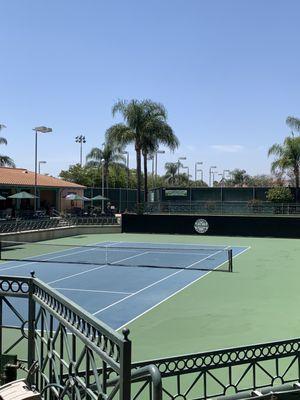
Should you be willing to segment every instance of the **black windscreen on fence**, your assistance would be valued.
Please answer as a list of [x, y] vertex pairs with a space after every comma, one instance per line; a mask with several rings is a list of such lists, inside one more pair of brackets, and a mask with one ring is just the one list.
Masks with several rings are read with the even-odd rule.
[[186, 234], [232, 236], [274, 237], [293, 238], [300, 238], [300, 217], [283, 217], [279, 216], [275, 217], [237, 216], [187, 215], [166, 215], [150, 214], [146, 215], [124, 214], [122, 217], [122, 232], [131, 233], [155, 233], [178, 234]]

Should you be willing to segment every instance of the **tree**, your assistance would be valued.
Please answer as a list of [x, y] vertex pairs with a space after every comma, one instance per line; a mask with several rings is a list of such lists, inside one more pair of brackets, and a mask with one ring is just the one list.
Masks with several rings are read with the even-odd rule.
[[242, 187], [247, 185], [249, 181], [249, 175], [247, 174], [245, 170], [239, 169], [237, 168], [232, 171], [231, 172], [231, 179], [226, 181], [226, 186], [238, 186]]
[[[104, 169], [104, 182], [106, 183], [106, 187], [108, 187], [109, 165], [120, 165], [120, 162], [124, 162], [125, 158], [121, 153], [121, 148], [116, 146], [112, 143], [108, 144], [106, 141], [102, 149], [96, 147], [92, 148], [90, 152], [86, 155], [87, 164], [86, 162], [86, 166], [96, 168], [99, 172], [101, 167], [105, 168]], [[121, 165], [125, 168], [124, 164]], [[102, 164], [102, 159], [103, 160], [103, 167]]]
[[271, 146], [268, 152], [268, 156], [274, 155], [275, 159], [271, 165], [271, 171], [275, 174], [278, 170], [284, 172], [292, 175], [294, 182], [295, 187], [299, 189], [299, 179], [300, 157], [300, 137], [289, 136], [284, 139], [283, 145], [275, 144]]
[[248, 185], [254, 187], [268, 187], [273, 186], [275, 185], [275, 181], [273, 176], [263, 174], [261, 175], [249, 176], [248, 181]]
[[[123, 116], [124, 123], [115, 124], [106, 131], [106, 138], [109, 143], [116, 143], [119, 145], [125, 146], [129, 144], [133, 144], [135, 148], [136, 154], [137, 192], [137, 202], [141, 203], [141, 177], [141, 160], [142, 150], [146, 148], [146, 142], [149, 138], [149, 134], [154, 131], [154, 127], [161, 128], [166, 118], [166, 112], [164, 108], [161, 104], [147, 100], [137, 101], [139, 100], [124, 101], [120, 100], [113, 106], [112, 111], [114, 117], [118, 112]], [[150, 145], [148, 141], [147, 146]], [[159, 140], [156, 144], [160, 142]]]
[[180, 167], [182, 164], [177, 162], [168, 162], [166, 163], [165, 164], [165, 179], [167, 183], [171, 185], [175, 185], [178, 177], [177, 178], [179, 166]]
[[202, 180], [197, 180], [195, 181], [191, 181], [190, 184], [191, 187], [208, 187], [208, 184]]
[[96, 183], [96, 179], [95, 168], [93, 168], [89, 166], [82, 166], [79, 164], [74, 164], [76, 165], [71, 165], [68, 170], [62, 170], [59, 175], [59, 177], [66, 180], [70, 182], [72, 182], [86, 186], [94, 186]]
[[[79, 163], [75, 165], [71, 165], [68, 170], [62, 170], [59, 175], [62, 179], [89, 187], [102, 187], [102, 174], [99, 174], [99, 169], [94, 167], [90, 165], [81, 166]], [[120, 164], [113, 164], [109, 166], [108, 182], [110, 187], [123, 188], [127, 188], [127, 169]], [[129, 170], [129, 181], [128, 188], [136, 188], [136, 181], [135, 170]]]
[[[15, 168], [15, 164], [14, 162], [10, 157], [0, 154], [0, 165], [1, 167], [6, 166]], [[4, 137], [0, 137], [0, 145], [2, 144], [7, 145], [7, 141]], [[5, 125], [1, 124], [0, 125], [0, 132], [3, 128], [7, 127]]]
[[273, 187], [268, 190], [266, 194], [266, 197], [268, 201], [278, 203], [283, 203], [290, 202], [293, 200], [293, 196], [290, 189], [286, 187]]

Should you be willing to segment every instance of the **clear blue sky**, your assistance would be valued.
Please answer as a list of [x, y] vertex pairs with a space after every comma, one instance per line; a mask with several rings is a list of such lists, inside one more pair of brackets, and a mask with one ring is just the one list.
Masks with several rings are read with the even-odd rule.
[[[83, 133], [87, 139], [85, 153], [93, 146], [101, 146], [105, 130], [116, 121], [111, 117], [111, 107], [117, 99], [147, 98], [164, 103], [168, 111], [170, 123], [181, 142], [180, 149], [174, 154], [160, 155], [160, 173], [164, 163], [185, 155], [191, 170], [195, 161], [203, 161], [206, 179], [209, 165], [216, 165], [220, 171], [237, 167], [246, 169], [250, 174], [269, 173], [270, 163], [266, 152], [270, 145], [283, 139], [290, 132], [284, 122], [288, 115], [300, 116], [300, 57], [299, 52], [300, 30], [300, 2], [296, 0], [155, 0], [148, 1], [134, 0], [103, 1], [98, 0], [11, 0], [1, 2], [0, 44], [1, 48], [0, 99], [0, 122], [8, 126], [2, 133], [9, 141], [7, 148], [1, 146], [1, 152], [10, 155], [20, 167], [34, 168], [34, 140], [32, 127], [42, 124], [53, 128], [53, 134], [39, 137], [39, 159], [48, 161], [43, 171], [55, 175], [79, 159], [79, 146], [73, 142], [76, 135]], [[133, 152], [130, 165], [134, 166]]]

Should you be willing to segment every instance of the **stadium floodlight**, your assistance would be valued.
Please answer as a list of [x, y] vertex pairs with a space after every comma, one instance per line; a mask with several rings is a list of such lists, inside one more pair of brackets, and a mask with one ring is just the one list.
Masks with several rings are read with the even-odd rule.
[[80, 144], [80, 164], [82, 167], [82, 145], [87, 142], [86, 141], [86, 140], [85, 136], [81, 135], [75, 137], [75, 142]]

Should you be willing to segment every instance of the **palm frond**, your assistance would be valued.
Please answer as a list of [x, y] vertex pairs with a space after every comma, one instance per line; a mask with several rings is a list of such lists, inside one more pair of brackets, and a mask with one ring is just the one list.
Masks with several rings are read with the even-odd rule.
[[292, 116], [288, 116], [286, 120], [286, 124], [291, 128], [294, 129], [299, 132], [300, 130], [300, 119], [297, 118]]
[[86, 160], [92, 160], [101, 161], [102, 157], [103, 159], [103, 154], [101, 149], [96, 147], [93, 147], [90, 152], [86, 155]]
[[106, 140], [106, 142], [110, 144], [111, 145], [121, 145], [125, 146], [134, 142], [135, 140], [135, 132], [125, 125], [125, 124], [120, 123], [112, 126], [108, 129], [107, 130], [105, 134]]
[[9, 157], [8, 156], [0, 155], [0, 166], [6, 166], [10, 167], [15, 168], [15, 164], [13, 160]]
[[271, 146], [268, 151], [268, 156], [272, 155], [276, 155], [281, 156], [283, 152], [283, 148], [282, 146], [278, 144], [275, 144]]
[[0, 144], [2, 144], [7, 145], [7, 141], [4, 137], [0, 137]]

